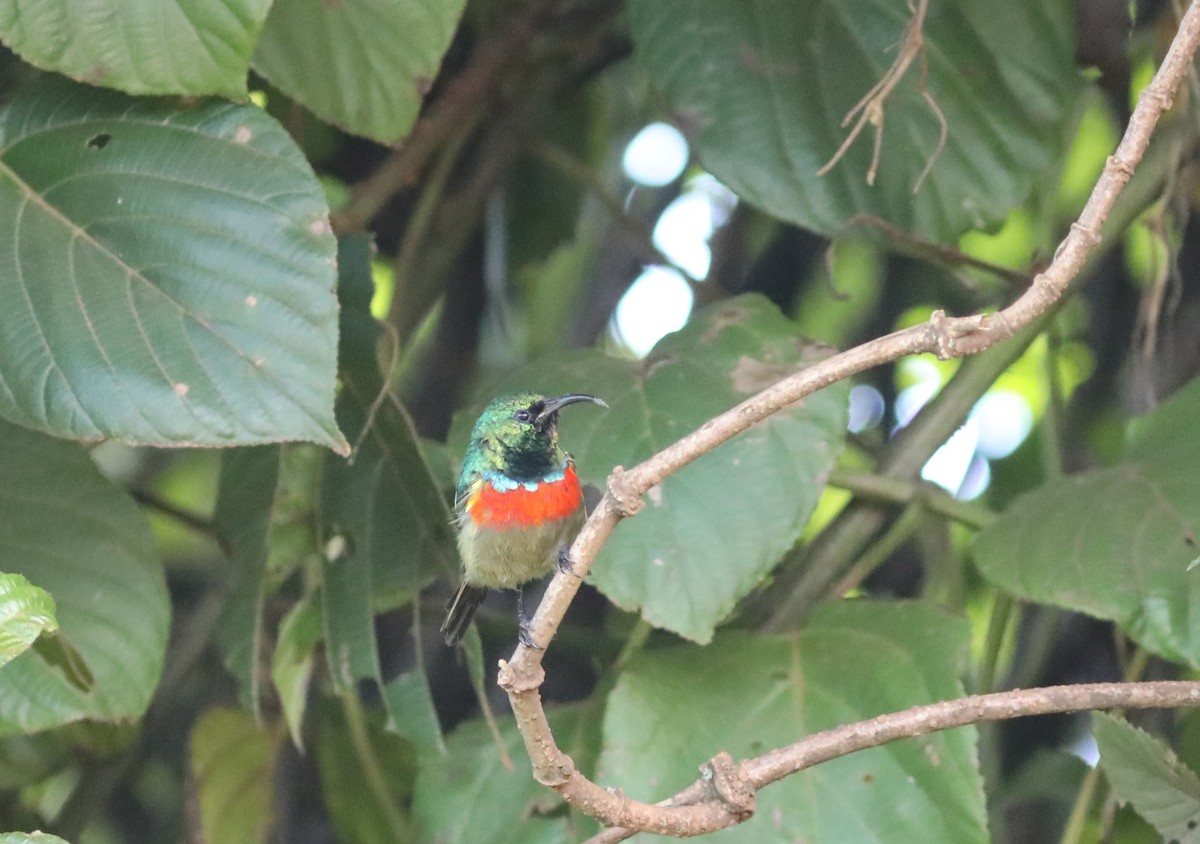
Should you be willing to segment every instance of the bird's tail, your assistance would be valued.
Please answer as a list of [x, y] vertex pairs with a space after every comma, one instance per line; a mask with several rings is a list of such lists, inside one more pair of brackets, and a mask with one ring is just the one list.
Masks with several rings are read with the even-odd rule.
[[482, 602], [487, 593], [487, 589], [463, 583], [448, 606], [447, 616], [440, 629], [447, 645], [454, 646], [462, 639], [477, 609]]

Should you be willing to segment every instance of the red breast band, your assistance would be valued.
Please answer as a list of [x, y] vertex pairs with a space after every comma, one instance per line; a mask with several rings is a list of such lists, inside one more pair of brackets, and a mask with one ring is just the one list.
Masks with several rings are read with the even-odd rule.
[[532, 491], [522, 483], [511, 489], [502, 491], [495, 488], [490, 481], [484, 481], [476, 492], [468, 497], [465, 510], [478, 525], [495, 529], [510, 529], [530, 527], [567, 518], [575, 513], [582, 505], [583, 499], [581, 487], [573, 465], [569, 463], [564, 469], [562, 479], [550, 482], [540, 481]]

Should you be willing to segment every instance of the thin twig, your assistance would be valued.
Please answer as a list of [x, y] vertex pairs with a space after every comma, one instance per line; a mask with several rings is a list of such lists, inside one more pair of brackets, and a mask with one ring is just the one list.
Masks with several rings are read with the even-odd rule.
[[[1155, 127], [1187, 74], [1200, 37], [1200, 0], [1194, 0], [1180, 23], [1179, 31], [1152, 82], [1142, 93], [1116, 152], [1109, 158], [1084, 209], [1045, 270], [1034, 278], [1028, 290], [1007, 308], [994, 313], [953, 319], [936, 310], [928, 323], [887, 335], [826, 359], [779, 382], [724, 413], [632, 469], [614, 468], [605, 496], [584, 525], [569, 553], [575, 564], [574, 575], [555, 575], [528, 629], [537, 649], [519, 645], [510, 662], [502, 662], [498, 682], [507, 692], [537, 780], [559, 792], [570, 803], [608, 825], [689, 835], [720, 828], [749, 815], [737, 789], [722, 789], [720, 800], [678, 808], [655, 806], [611, 793], [580, 774], [571, 759], [557, 747], [542, 706], [539, 689], [544, 677], [541, 658], [600, 549], [620, 520], [637, 513], [643, 505], [641, 496], [654, 485], [747, 428], [825, 386], [906, 355], [932, 352], [943, 359], [973, 354], [1002, 341], [1043, 314], [1061, 297], [1100, 240], [1100, 228], [1145, 151]], [[1005, 716], [961, 702], [943, 704], [963, 724]], [[1073, 699], [1063, 709], [1140, 705], [1123, 697], [1117, 703]], [[1196, 686], [1181, 698], [1157, 697], [1144, 705], [1169, 706], [1195, 701]], [[728, 783], [728, 771], [714, 760], [711, 779]], [[784, 769], [774, 777], [761, 778], [758, 768], [752, 782], [766, 783], [793, 771]], [[897, 731], [878, 741], [889, 741], [907, 734]], [[1052, 697], [1054, 690], [1040, 690]]]
[[989, 273], [1012, 285], [1023, 289], [1029, 284], [1032, 277], [1031, 273], [1007, 267], [975, 257], [953, 247], [926, 241], [877, 216], [863, 213], [854, 215], [846, 220], [842, 232], [861, 226], [869, 226], [878, 230], [900, 247], [914, 253], [919, 257], [953, 268], [966, 267]]
[[943, 112], [925, 86], [927, 74], [923, 28], [929, 0], [908, 0], [908, 8], [911, 14], [895, 61], [879, 80], [845, 116], [842, 122], [843, 128], [854, 120], [854, 126], [830, 160], [816, 172], [818, 176], [824, 176], [842, 159], [858, 136], [869, 124], [876, 127], [871, 160], [866, 177], [867, 185], [873, 185], [877, 174], [881, 151], [886, 102], [905, 75], [914, 60], [921, 58], [921, 72], [918, 91], [939, 122], [939, 142], [913, 186], [913, 193], [917, 192], [943, 150], [948, 136], [948, 125]]
[[188, 529], [219, 541], [214, 525], [210, 520], [200, 515], [177, 506], [148, 491], [134, 488], [129, 490], [129, 494], [138, 504], [155, 511], [176, 521]]

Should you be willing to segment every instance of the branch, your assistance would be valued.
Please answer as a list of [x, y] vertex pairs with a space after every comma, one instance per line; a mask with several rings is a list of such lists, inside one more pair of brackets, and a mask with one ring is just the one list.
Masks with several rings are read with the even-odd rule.
[[737, 764], [724, 753], [702, 766], [703, 776], [697, 782], [653, 807], [664, 811], [687, 809], [719, 825], [680, 832], [645, 828], [612, 828], [591, 838], [586, 844], [615, 844], [642, 830], [684, 836], [702, 834], [740, 822], [739, 809], [728, 804], [718, 777], [707, 772], [724, 768], [725, 774], [749, 795], [751, 808], [757, 789], [820, 763], [902, 739], [912, 738], [967, 725], [1038, 715], [1076, 712], [1088, 710], [1200, 707], [1200, 682], [1157, 681], [1134, 683], [1096, 683], [1027, 689], [982, 695], [924, 705], [810, 735], [796, 743]]
[[362, 230], [400, 190], [414, 183], [432, 156], [465, 125], [473, 121], [510, 77], [527, 53], [529, 45], [557, 4], [558, 0], [532, 0], [504, 29], [481, 44], [474, 52], [469, 63], [458, 75], [447, 83], [445, 90], [429, 107], [404, 140], [371, 176], [353, 187], [350, 204], [332, 215], [332, 226], [336, 233]]
[[[1156, 125], [1187, 74], [1200, 37], [1200, 0], [1194, 0], [1180, 23], [1179, 30], [1153, 81], [1141, 94], [1122, 141], [1108, 161], [1084, 209], [1045, 270], [1034, 278], [1028, 290], [1008, 307], [995, 313], [954, 318], [936, 310], [927, 323], [890, 334], [833, 356], [779, 382], [723, 414], [630, 470], [613, 469], [606, 493], [571, 546], [570, 557], [575, 563], [574, 574], [559, 573], [553, 578], [529, 627], [530, 636], [541, 648], [518, 647], [510, 663], [502, 661], [498, 682], [507, 692], [537, 780], [559, 792], [571, 804], [607, 824], [675, 834], [692, 834], [721, 827], [705, 825], [743, 816], [746, 806], [737, 802], [738, 779], [728, 780], [720, 764], [714, 762], [713, 781], [733, 788], [720, 804], [660, 807], [617, 796], [584, 777], [557, 746], [545, 716], [538, 690], [544, 677], [541, 658], [600, 549], [621, 519], [636, 514], [643, 505], [641, 496], [665, 478], [747, 428], [825, 386], [906, 355], [933, 353], [942, 359], [974, 354], [1002, 341], [1036, 319], [1061, 297], [1100, 240], [1100, 228], [1144, 153]], [[743, 807], [731, 816], [730, 804]]]

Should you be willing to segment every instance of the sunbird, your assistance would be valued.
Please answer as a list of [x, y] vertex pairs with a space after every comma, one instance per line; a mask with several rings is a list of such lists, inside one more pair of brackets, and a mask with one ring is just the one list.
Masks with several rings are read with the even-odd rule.
[[520, 640], [533, 648], [523, 604], [523, 584], [552, 572], [556, 566], [570, 572], [566, 549], [584, 521], [583, 493], [572, 458], [558, 443], [558, 413], [565, 405], [588, 401], [607, 408], [604, 400], [578, 392], [550, 398], [530, 391], [493, 399], [475, 423], [457, 484], [455, 498], [457, 543], [463, 566], [463, 581], [449, 607], [441, 631], [448, 645], [458, 644], [489, 589], [517, 589]]

